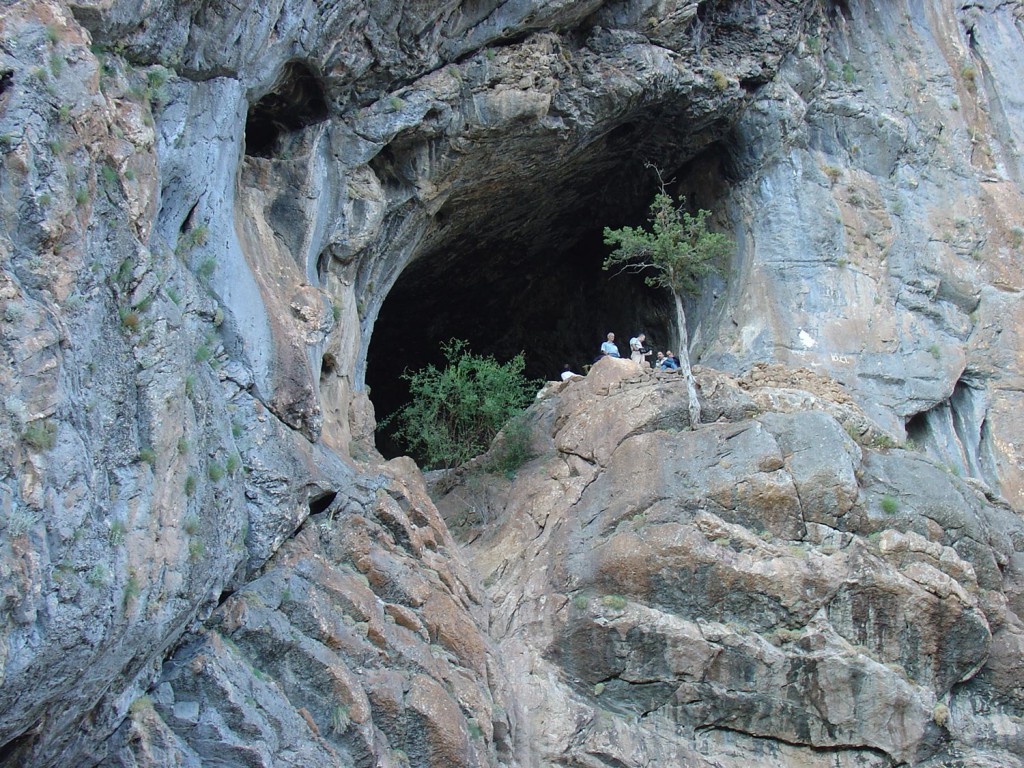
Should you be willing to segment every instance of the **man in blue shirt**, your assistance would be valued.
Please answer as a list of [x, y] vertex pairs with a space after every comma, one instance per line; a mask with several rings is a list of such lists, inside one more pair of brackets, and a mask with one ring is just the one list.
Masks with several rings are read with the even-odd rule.
[[601, 355], [619, 358], [620, 354], [617, 346], [614, 342], [615, 335], [611, 332], [607, 334], [607, 339], [601, 346]]

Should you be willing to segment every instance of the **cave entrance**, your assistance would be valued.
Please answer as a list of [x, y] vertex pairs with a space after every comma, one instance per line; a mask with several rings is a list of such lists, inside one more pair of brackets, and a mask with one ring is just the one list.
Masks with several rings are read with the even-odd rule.
[[[614, 332], [621, 352], [628, 356], [628, 338], [643, 330], [653, 349], [669, 349], [675, 340], [673, 303], [669, 292], [645, 286], [642, 275], [613, 275], [601, 268], [609, 249], [603, 242], [603, 228], [642, 224], [657, 188], [657, 178], [634, 155], [610, 153], [587, 166], [502, 188], [490, 186], [487, 193], [450, 199], [435, 217], [436, 228], [415, 260], [402, 272], [380, 308], [367, 354], [366, 381], [379, 421], [408, 401], [408, 386], [401, 378], [402, 371], [445, 362], [439, 344], [453, 338], [468, 340], [473, 353], [493, 356], [502, 363], [523, 351], [527, 377], [556, 380], [566, 363], [579, 374], [593, 362], [608, 331]], [[385, 428], [377, 432], [377, 449], [388, 458], [403, 453]], [[685, 179], [689, 167], [680, 167], [674, 178]], [[610, 140], [631, 141], [628, 132]], [[712, 200], [694, 201], [708, 208]]]

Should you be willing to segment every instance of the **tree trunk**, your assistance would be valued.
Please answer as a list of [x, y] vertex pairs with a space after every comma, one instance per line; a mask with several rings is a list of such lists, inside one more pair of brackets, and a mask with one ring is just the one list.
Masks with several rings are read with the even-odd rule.
[[689, 401], [688, 407], [691, 424], [691, 429], [696, 429], [700, 423], [701, 409], [697, 394], [696, 387], [690, 364], [688, 334], [684, 309], [682, 299], [678, 292], [672, 292], [675, 304], [677, 324], [679, 335], [678, 354], [682, 374], [686, 381]]

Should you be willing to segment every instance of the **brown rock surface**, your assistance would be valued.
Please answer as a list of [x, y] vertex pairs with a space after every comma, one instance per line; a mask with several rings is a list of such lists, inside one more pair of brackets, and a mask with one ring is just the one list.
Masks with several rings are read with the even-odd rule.
[[[830, 414], [840, 409], [856, 421], [869, 421], [846, 397], [830, 398], [834, 383], [776, 369], [754, 399], [716, 372], [704, 369], [697, 379], [719, 419], [688, 429], [685, 384], [677, 378], [636, 375], [624, 362], [602, 361], [585, 380], [572, 381], [535, 407], [533, 445], [541, 450], [499, 494], [470, 467], [439, 499], [439, 507], [467, 541], [492, 598], [492, 635], [506, 664], [509, 697], [523, 707], [515, 739], [519, 763], [590, 765], [597, 759], [631, 765], [685, 758], [687, 765], [721, 765], [753, 748], [761, 766], [817, 765], [824, 749], [842, 766], [915, 763], [954, 753], [1014, 765], [1012, 744], [1021, 737], [1018, 704], [1006, 697], [999, 711], [953, 725], [948, 713], [964, 711], [965, 703], [1024, 682], [1011, 658], [1023, 623], [1006, 601], [987, 596], [1018, 594], [1017, 576], [1001, 576], [996, 563], [1020, 558], [1024, 522], [914, 451], [860, 447]], [[815, 404], [815, 410], [792, 410], [794, 400]], [[801, 380], [814, 383], [815, 393], [794, 388]], [[994, 668], [1015, 678], [995, 683]], [[782, 403], [782, 411], [760, 410], [771, 403]]]

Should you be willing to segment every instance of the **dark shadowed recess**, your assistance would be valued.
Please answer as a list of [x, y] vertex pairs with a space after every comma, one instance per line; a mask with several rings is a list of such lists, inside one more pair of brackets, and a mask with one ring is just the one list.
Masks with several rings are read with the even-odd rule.
[[312, 71], [303, 62], [293, 61], [285, 65], [271, 90], [250, 107], [247, 117], [245, 133], [247, 155], [262, 157], [272, 157], [278, 149], [281, 137], [327, 119], [328, 111], [322, 85]]
[[[444, 361], [438, 345], [451, 338], [468, 339], [473, 351], [504, 361], [523, 351], [528, 377], [556, 380], [565, 364], [580, 374], [595, 360], [607, 332], [614, 332], [621, 351], [628, 356], [628, 339], [643, 330], [651, 347], [663, 350], [674, 344], [673, 309], [669, 293], [646, 286], [641, 277], [608, 273], [601, 268], [609, 249], [603, 242], [603, 228], [644, 223], [648, 206], [657, 188], [657, 176], [643, 165], [651, 157], [665, 169], [666, 178], [677, 179], [684, 187], [695, 149], [670, 142], [678, 136], [653, 143], [650, 130], [631, 123], [609, 133], [582, 157], [527, 178], [499, 179], [487, 185], [484, 195], [477, 189], [453, 195], [435, 217], [437, 228], [413, 263], [406, 268], [387, 297], [376, 322], [368, 354], [366, 380], [379, 419], [406, 403], [409, 391], [400, 374]], [[717, 143], [697, 156], [702, 169], [722, 166], [723, 154]], [[401, 454], [385, 430], [378, 430], [377, 446], [386, 457]], [[691, 190], [691, 203], [708, 207], [714, 203]]]

